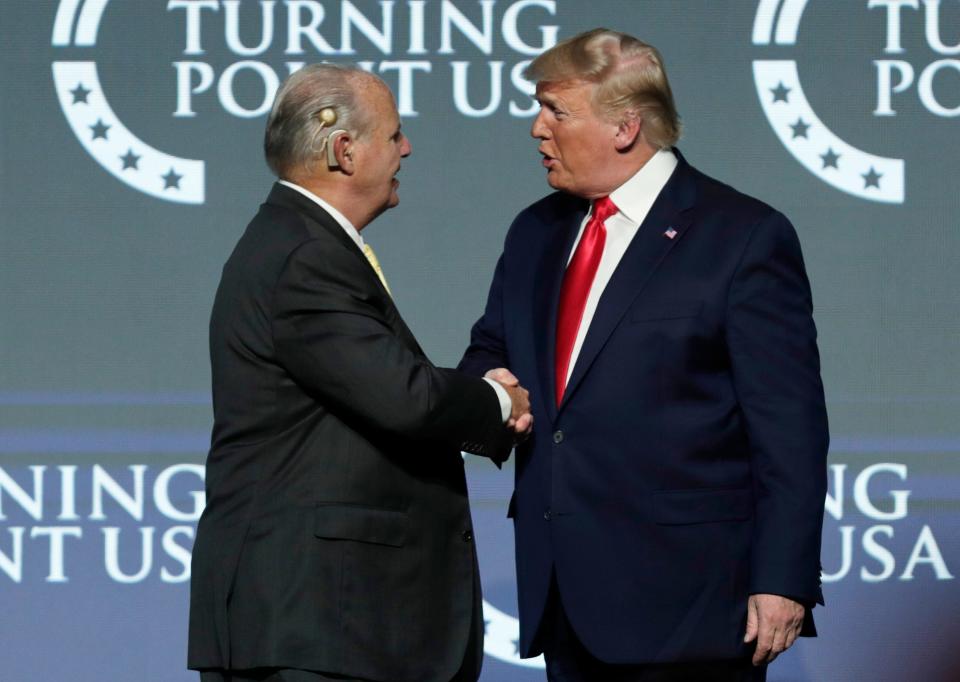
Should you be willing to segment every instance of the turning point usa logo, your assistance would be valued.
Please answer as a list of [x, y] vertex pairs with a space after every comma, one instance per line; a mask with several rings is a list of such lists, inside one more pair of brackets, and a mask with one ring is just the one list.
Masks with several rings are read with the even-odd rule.
[[[863, 19], [883, 18], [883, 32], [876, 40], [883, 45], [881, 58], [872, 60], [876, 81], [876, 101], [871, 115], [882, 118], [896, 116], [898, 104], [914, 96], [930, 115], [945, 118], [960, 118], [960, 102], [949, 101], [956, 91], [957, 77], [960, 71], [960, 36], [955, 19], [960, 7], [945, 7], [943, 0], [860, 0], [868, 14]], [[752, 65], [757, 93], [766, 118], [783, 145], [811, 173], [837, 189], [865, 200], [902, 205], [905, 200], [906, 164], [904, 159], [885, 157], [876, 150], [861, 150], [844, 141], [821, 120], [804, 93], [795, 59], [755, 59]], [[788, 53], [796, 44], [802, 16], [810, 0], [759, 0], [752, 32], [752, 44]], [[904, 37], [922, 33], [925, 43], [935, 58], [931, 61], [903, 49]]]
[[[223, 114], [241, 119], [265, 116], [282, 79], [309, 63], [320, 61], [350, 61], [393, 82], [401, 117], [417, 117], [417, 93], [426, 80], [441, 81], [462, 117], [477, 119], [504, 113], [517, 119], [535, 116], [534, 85], [521, 77], [530, 60], [557, 42], [557, 0], [382, 0], [364, 2], [353, 0], [167, 0], [164, 20], [179, 39], [178, 52], [172, 53], [170, 87], [175, 96], [174, 120], [196, 117], [195, 104], [203, 98], [214, 98]], [[98, 46], [100, 23], [110, 0], [60, 0], [53, 27], [52, 45], [72, 55], [82, 53], [85, 59], [56, 60], [51, 67], [59, 104], [80, 145], [111, 175], [137, 190], [160, 199], [187, 204], [203, 204], [205, 199], [205, 162], [164, 153], [126, 127], [113, 110], [101, 85], [97, 62], [87, 54]], [[210, 56], [228, 55], [232, 62], [220, 71], [214, 67]], [[257, 91], [253, 104], [236, 95], [240, 89]], [[507, 55], [510, 61], [493, 57]]]

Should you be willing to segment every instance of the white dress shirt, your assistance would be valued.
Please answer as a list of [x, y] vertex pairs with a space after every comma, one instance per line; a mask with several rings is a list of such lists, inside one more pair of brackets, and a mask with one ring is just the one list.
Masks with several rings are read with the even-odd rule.
[[[661, 149], [629, 179], [609, 195], [619, 211], [605, 221], [606, 238], [602, 255], [587, 299], [568, 367], [567, 379], [568, 383], [599, 301], [606, 286], [655, 201], [672, 174], [678, 163], [676, 156], [670, 151]], [[582, 222], [568, 260], [568, 265], [582, 236], [584, 229], [592, 213], [592, 209]]]
[[[360, 233], [346, 217], [330, 204], [308, 190], [296, 184], [286, 180], [279, 180], [279, 183], [300, 193], [314, 202], [329, 214], [343, 229], [363, 254], [365, 243]], [[483, 378], [494, 389], [500, 405], [502, 419], [504, 423], [508, 421], [512, 412], [512, 401], [506, 390], [497, 382], [491, 379]]]

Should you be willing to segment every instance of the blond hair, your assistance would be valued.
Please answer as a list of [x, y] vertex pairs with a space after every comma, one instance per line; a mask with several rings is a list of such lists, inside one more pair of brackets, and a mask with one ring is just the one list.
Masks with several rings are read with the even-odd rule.
[[536, 58], [525, 70], [524, 75], [529, 81], [542, 82], [584, 81], [597, 85], [593, 100], [593, 108], [600, 115], [611, 120], [620, 120], [632, 116], [642, 117], [645, 139], [656, 148], [668, 148], [674, 145], [680, 137], [681, 125], [663, 63], [662, 57], [657, 49], [629, 35], [602, 28], [598, 28], [562, 41]]

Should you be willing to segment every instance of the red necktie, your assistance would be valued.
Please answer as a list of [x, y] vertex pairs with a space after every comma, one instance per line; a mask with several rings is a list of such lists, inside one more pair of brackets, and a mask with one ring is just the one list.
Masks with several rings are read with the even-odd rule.
[[584, 230], [575, 252], [566, 269], [560, 293], [556, 333], [555, 371], [556, 375], [556, 404], [560, 406], [566, 385], [569, 365], [588, 295], [601, 259], [606, 237], [604, 222], [619, 210], [609, 197], [603, 197], [594, 202], [592, 214]]

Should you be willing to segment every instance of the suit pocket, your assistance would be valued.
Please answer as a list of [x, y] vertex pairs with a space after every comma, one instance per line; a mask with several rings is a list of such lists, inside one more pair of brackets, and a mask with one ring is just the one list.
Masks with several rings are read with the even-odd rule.
[[338, 504], [319, 504], [315, 509], [314, 533], [317, 538], [340, 540], [349, 540], [397, 547], [401, 547], [406, 543], [409, 532], [410, 520], [405, 512], [376, 508]]
[[675, 302], [660, 303], [653, 305], [641, 304], [633, 307], [630, 312], [629, 318], [631, 322], [643, 322], [692, 318], [699, 315], [703, 305], [702, 301], [677, 301]]
[[749, 489], [695, 489], [693, 490], [661, 491], [653, 493], [653, 503], [654, 519], [656, 523], [666, 525], [680, 525], [727, 521], [739, 521], [749, 519], [752, 515], [753, 507], [752, 494]]

